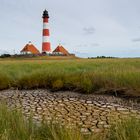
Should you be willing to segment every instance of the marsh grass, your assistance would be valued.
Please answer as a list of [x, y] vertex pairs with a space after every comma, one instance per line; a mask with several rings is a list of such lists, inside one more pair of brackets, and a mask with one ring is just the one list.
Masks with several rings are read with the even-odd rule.
[[81, 133], [80, 133], [79, 129], [75, 128], [71, 129], [65, 126], [58, 123], [55, 124], [51, 122], [52, 123], [43, 122], [38, 125], [34, 123], [31, 116], [29, 119], [28, 119], [24, 117], [20, 111], [14, 110], [10, 110], [4, 105], [0, 104], [0, 140], [75, 140], [92, 140], [92, 136], [85, 136]]
[[108, 134], [107, 133], [109, 140], [140, 140], [140, 118], [138, 119], [137, 119], [133, 117], [131, 118], [127, 118], [126, 120], [126, 118], [122, 120], [117, 120], [117, 122], [113, 124], [112, 125]]
[[0, 139], [3, 140], [30, 140], [34, 134], [35, 128], [31, 120], [26, 121], [22, 115], [20, 111], [14, 110], [10, 111], [5, 105], [0, 105]]
[[135, 118], [126, 118], [122, 120], [118, 120], [114, 123], [112, 125], [109, 130], [104, 131], [104, 133], [89, 134], [87, 135], [81, 133], [79, 128], [69, 128], [68, 125], [61, 125], [61, 123], [54, 123], [50, 122], [50, 123], [45, 122], [45, 121], [39, 124], [39, 125], [34, 122], [33, 123], [32, 116], [28, 119], [23, 116], [21, 112], [13, 109], [11, 110], [4, 105], [5, 104], [0, 104], [0, 140], [140, 140], [140, 120]]
[[97, 59], [93, 60], [83, 59], [77, 59], [75, 60], [25, 60], [27, 61], [22, 60], [4, 61], [0, 61], [0, 89], [6, 89], [12, 87], [24, 89], [47, 88], [53, 90], [70, 90], [77, 91], [85, 93], [91, 93], [98, 90], [103, 89], [113, 89], [121, 88], [132, 89], [136, 90], [140, 92], [140, 59]]

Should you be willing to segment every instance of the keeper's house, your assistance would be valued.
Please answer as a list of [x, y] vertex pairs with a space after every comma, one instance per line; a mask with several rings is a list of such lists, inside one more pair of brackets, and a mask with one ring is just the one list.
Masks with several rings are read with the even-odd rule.
[[62, 45], [58, 45], [56, 49], [51, 53], [54, 55], [62, 55], [69, 56], [70, 54]]
[[25, 45], [25, 47], [19, 52], [22, 54], [36, 54], [34, 55], [40, 54], [39, 50], [30, 42], [29, 43]]
[[[20, 51], [21, 55], [25, 55], [32, 56], [32, 55], [35, 56], [33, 55], [39, 56], [43, 56], [41, 55], [45, 56], [44, 55], [43, 53], [39, 53], [41, 52], [30, 42], [27, 44], [26, 44], [24, 48]], [[75, 56], [75, 54], [72, 54], [67, 51], [62, 45], [58, 45], [55, 50], [49, 53], [50, 54], [45, 54], [45, 55], [52, 56]]]

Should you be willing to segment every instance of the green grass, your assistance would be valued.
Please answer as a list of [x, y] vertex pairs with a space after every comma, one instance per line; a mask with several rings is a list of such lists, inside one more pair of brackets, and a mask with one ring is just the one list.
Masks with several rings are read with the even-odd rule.
[[108, 134], [107, 134], [109, 138], [109, 140], [140, 140], [140, 119], [132, 118], [127, 118], [129, 119], [119, 120], [114, 124], [112, 125]]
[[104, 89], [108, 90], [111, 89], [121, 89], [123, 88], [135, 90], [140, 94], [140, 59], [139, 58], [135, 59], [84, 59], [62, 60], [7, 60], [0, 60], [0, 89], [6, 89], [12, 87], [22, 89], [26, 89], [45, 88], [55, 90], [68, 90], [77, 91], [85, 93], [90, 93]]
[[10, 111], [5, 105], [0, 105], [0, 140], [75, 140], [92, 140], [92, 136], [84, 136], [84, 135], [80, 133], [79, 129], [73, 128], [74, 129], [66, 128], [66, 127], [59, 124], [47, 123], [43, 122], [38, 125], [33, 122], [31, 116], [29, 119], [25, 119], [22, 114], [22, 113], [16, 110], [14, 110]]
[[67, 127], [60, 124], [48, 123], [43, 122], [38, 125], [34, 123], [33, 122], [31, 116], [29, 119], [25, 119], [22, 114], [22, 113], [16, 110], [14, 110], [10, 111], [5, 105], [0, 105], [0, 140], [140, 140], [140, 120], [133, 118], [123, 119], [125, 120], [120, 121], [120, 120], [113, 124], [109, 130], [104, 131], [104, 133], [90, 134], [88, 135], [82, 134], [78, 128], [75, 128], [71, 129]]

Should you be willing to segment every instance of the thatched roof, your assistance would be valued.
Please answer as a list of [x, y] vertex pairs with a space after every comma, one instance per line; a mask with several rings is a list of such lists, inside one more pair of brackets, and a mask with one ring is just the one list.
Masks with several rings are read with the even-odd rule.
[[29, 42], [29, 43], [25, 45], [25, 47], [19, 52], [24, 53], [29, 53], [30, 52], [32, 54], [39, 54], [40, 53], [38, 49], [32, 44]]
[[61, 45], [57, 46], [57, 48], [52, 52], [55, 53], [61, 53], [65, 55], [69, 55], [69, 52]]

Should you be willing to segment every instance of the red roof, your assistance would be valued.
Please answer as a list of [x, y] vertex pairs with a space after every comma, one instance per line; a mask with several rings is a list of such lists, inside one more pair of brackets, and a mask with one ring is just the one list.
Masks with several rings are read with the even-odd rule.
[[24, 53], [29, 52], [33, 54], [39, 54], [40, 52], [39, 51], [33, 44], [29, 43], [27, 44], [26, 45], [21, 51], [22, 52], [26, 52]]
[[53, 52], [57, 53], [61, 53], [65, 55], [69, 55], [69, 52], [62, 46], [61, 45], [57, 46], [57, 47]]

